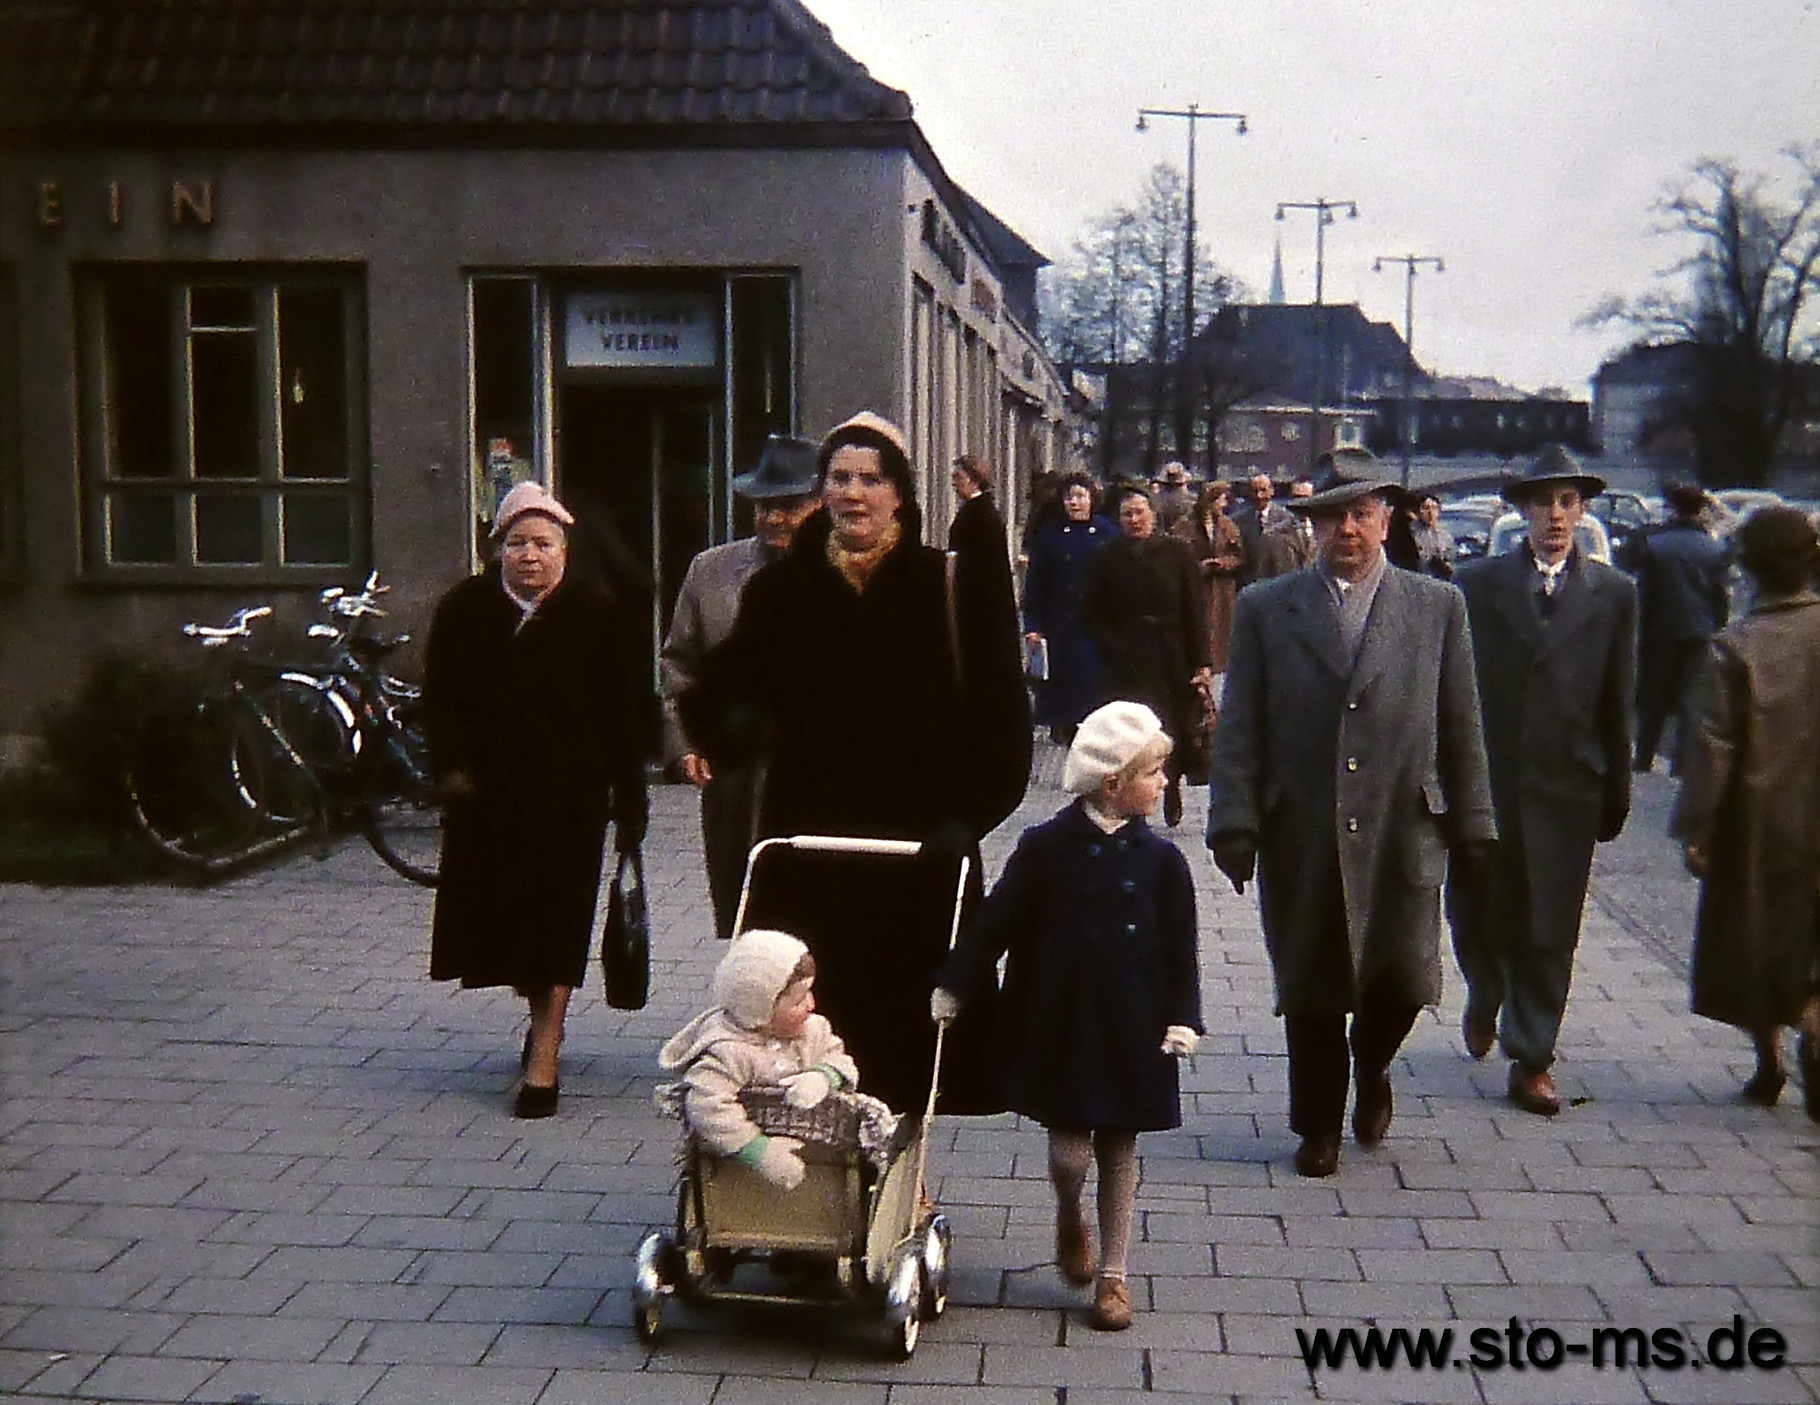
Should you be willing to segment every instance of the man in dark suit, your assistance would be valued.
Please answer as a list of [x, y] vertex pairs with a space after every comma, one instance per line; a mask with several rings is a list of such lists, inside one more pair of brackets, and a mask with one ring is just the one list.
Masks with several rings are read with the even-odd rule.
[[1481, 861], [1495, 835], [1464, 601], [1448, 583], [1390, 567], [1384, 553], [1393, 484], [1366, 454], [1332, 470], [1322, 490], [1296, 504], [1313, 518], [1319, 553], [1316, 566], [1253, 585], [1239, 594], [1210, 776], [1207, 842], [1217, 864], [1240, 892], [1256, 871], [1264, 930], [1288, 1042], [1290, 1127], [1301, 1139], [1294, 1166], [1307, 1177], [1336, 1171], [1349, 1082], [1357, 1083], [1352, 1128], [1361, 1146], [1377, 1145], [1392, 1121], [1390, 1066], [1422, 1007], [1440, 999], [1440, 890], [1449, 851]]
[[1673, 715], [1677, 726], [1677, 746], [1688, 696], [1711, 637], [1726, 624], [1729, 611], [1727, 552], [1700, 521], [1706, 498], [1697, 484], [1672, 484], [1665, 495], [1674, 518], [1648, 534], [1635, 556], [1640, 609], [1640, 670], [1637, 697], [1637, 730], [1634, 766], [1639, 773], [1652, 770], [1666, 720]]
[[1571, 980], [1594, 845], [1617, 837], [1629, 808], [1636, 623], [1636, 592], [1623, 573], [1583, 555], [1573, 538], [1586, 504], [1605, 488], [1565, 448], [1548, 446], [1502, 494], [1527, 518], [1528, 539], [1518, 550], [1464, 567], [1457, 578], [1468, 604], [1499, 842], [1484, 873], [1468, 878], [1457, 874], [1448, 894], [1456, 954], [1468, 987], [1462, 1036], [1473, 1058], [1484, 1058], [1498, 1033], [1510, 1065], [1508, 1095], [1516, 1107], [1550, 1117], [1561, 1108], [1550, 1072]]
[[1266, 540], [1270, 533], [1293, 530], [1297, 519], [1280, 503], [1274, 502], [1274, 484], [1268, 473], [1258, 472], [1248, 479], [1248, 501], [1232, 514], [1232, 519], [1239, 530], [1245, 558], [1239, 579], [1241, 587], [1272, 573], [1283, 573], [1275, 568], [1283, 564], [1284, 551], [1269, 561]]

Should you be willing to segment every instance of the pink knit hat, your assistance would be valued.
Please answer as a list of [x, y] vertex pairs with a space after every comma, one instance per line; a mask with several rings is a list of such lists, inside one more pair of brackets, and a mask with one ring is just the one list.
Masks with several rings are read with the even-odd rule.
[[520, 483], [511, 489], [500, 504], [491, 534], [495, 538], [503, 537], [514, 521], [528, 513], [540, 513], [566, 527], [574, 525], [574, 515], [542, 484], [534, 480]]

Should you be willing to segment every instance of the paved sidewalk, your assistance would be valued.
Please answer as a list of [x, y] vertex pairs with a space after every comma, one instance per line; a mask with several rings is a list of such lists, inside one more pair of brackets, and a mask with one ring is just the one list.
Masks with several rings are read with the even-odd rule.
[[[23, 1400], [259, 1402], [364, 1405], [698, 1405], [934, 1405], [962, 1388], [989, 1405], [1090, 1405], [1153, 1393], [1212, 1401], [1805, 1402], [1820, 1400], [1820, 1135], [1792, 1086], [1775, 1112], [1735, 1101], [1750, 1055], [1742, 1037], [1689, 1016], [1682, 979], [1647, 933], [1591, 904], [1558, 1072], [1572, 1106], [1551, 1122], [1516, 1113], [1502, 1101], [1503, 1064], [1469, 1062], [1458, 1041], [1459, 989], [1420, 1023], [1396, 1069], [1396, 1123], [1378, 1151], [1347, 1147], [1339, 1176], [1313, 1183], [1290, 1172], [1283, 1050], [1253, 905], [1218, 880], [1196, 838], [1198, 794], [1180, 835], [1200, 884], [1208, 1041], [1185, 1074], [1186, 1127], [1143, 1138], [1133, 1331], [1105, 1336], [1086, 1328], [1083, 1299], [1054, 1276], [1042, 1133], [1008, 1118], [942, 1123], [932, 1169], [957, 1229], [954, 1305], [906, 1365], [880, 1360], [876, 1322], [775, 1310], [671, 1311], [659, 1350], [641, 1348], [628, 1326], [628, 1256], [643, 1231], [671, 1217], [673, 1128], [650, 1107], [657, 1044], [700, 1003], [717, 952], [698, 875], [692, 794], [660, 790], [649, 851], [659, 941], [652, 1006], [630, 1016], [605, 1008], [592, 985], [572, 1013], [559, 1117], [539, 1124], [510, 1119], [521, 1011], [505, 994], [454, 991], [426, 980], [428, 895], [395, 879], [357, 845], [204, 890], [0, 890], [0, 1394]], [[1685, 1328], [1697, 1344], [1737, 1317], [1787, 1338], [1783, 1370], [1596, 1369], [1581, 1355], [1552, 1370], [1471, 1367], [1471, 1330], [1536, 1332], [1539, 1360], [1603, 1327]], [[1456, 1328], [1452, 1367], [1308, 1370], [1296, 1333], [1369, 1326]], [[995, 868], [1020, 827], [1055, 808], [1059, 751], [1042, 746], [1040, 784], [988, 854]]]

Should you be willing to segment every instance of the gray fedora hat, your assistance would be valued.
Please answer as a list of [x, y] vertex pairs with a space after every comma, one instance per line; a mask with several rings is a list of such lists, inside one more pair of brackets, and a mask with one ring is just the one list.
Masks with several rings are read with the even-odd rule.
[[1311, 497], [1287, 499], [1284, 504], [1290, 511], [1303, 514], [1316, 514], [1345, 507], [1367, 496], [1387, 496], [1398, 489], [1398, 480], [1386, 472], [1380, 460], [1367, 449], [1344, 447], [1322, 454], [1318, 462], [1319, 473], [1314, 484], [1316, 491]]
[[733, 478], [730, 486], [736, 495], [750, 501], [814, 496], [817, 491], [817, 450], [814, 444], [806, 440], [774, 434], [767, 437], [757, 464], [751, 471]]
[[1583, 499], [1590, 499], [1605, 491], [1606, 483], [1604, 479], [1587, 471], [1583, 463], [1568, 449], [1556, 442], [1544, 446], [1537, 455], [1524, 466], [1520, 473], [1501, 485], [1500, 494], [1507, 502], [1519, 503], [1532, 488], [1564, 484], [1575, 485]]

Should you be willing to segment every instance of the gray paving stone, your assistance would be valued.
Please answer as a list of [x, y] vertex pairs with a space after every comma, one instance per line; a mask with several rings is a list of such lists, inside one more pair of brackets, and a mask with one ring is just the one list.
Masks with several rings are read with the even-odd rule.
[[389, 1367], [359, 1405], [425, 1405], [429, 1402], [459, 1402], [463, 1405], [535, 1405], [555, 1374], [548, 1369], [402, 1364]]
[[327, 1348], [346, 1323], [346, 1318], [272, 1317], [250, 1321], [243, 1315], [212, 1314], [191, 1316], [156, 1349], [160, 1356], [213, 1357], [226, 1360], [311, 1361]]
[[499, 1323], [452, 1322], [381, 1322], [372, 1325], [366, 1333], [356, 1359], [359, 1364], [382, 1363], [403, 1363], [442, 1366], [477, 1366], [488, 1353], [502, 1330]]
[[179, 1401], [189, 1399], [212, 1377], [224, 1368], [226, 1362], [125, 1355], [114, 1355], [104, 1360], [74, 1388], [76, 1398], [116, 1401]]
[[259, 1405], [358, 1405], [385, 1372], [383, 1366], [357, 1366], [336, 1364], [231, 1360], [217, 1373], [209, 1378], [204, 1389], [208, 1399], [233, 1402], [259, 1401]]

